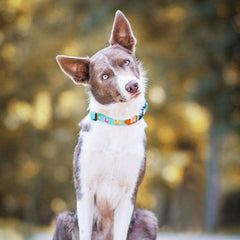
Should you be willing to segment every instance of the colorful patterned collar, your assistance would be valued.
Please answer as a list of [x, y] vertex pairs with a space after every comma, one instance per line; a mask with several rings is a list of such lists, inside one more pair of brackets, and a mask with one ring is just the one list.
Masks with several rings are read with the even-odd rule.
[[106, 115], [99, 113], [94, 112], [90, 112], [90, 116], [92, 120], [96, 121], [100, 121], [111, 125], [119, 126], [130, 125], [135, 123], [140, 120], [144, 116], [148, 109], [148, 104], [146, 101], [145, 104], [141, 109], [141, 113], [140, 115], [136, 115], [129, 119], [123, 120], [117, 120], [106, 116]]

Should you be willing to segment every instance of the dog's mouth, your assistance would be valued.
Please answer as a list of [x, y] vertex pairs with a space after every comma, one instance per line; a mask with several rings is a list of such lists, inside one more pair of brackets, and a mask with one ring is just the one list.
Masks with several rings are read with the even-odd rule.
[[135, 92], [137, 93], [131, 94], [131, 100], [133, 98], [137, 98], [141, 93], [141, 91], [139, 91]]
[[137, 91], [136, 93], [131, 94], [130, 98], [128, 100], [125, 96], [119, 95], [117, 98], [117, 102], [127, 102], [133, 99], [138, 97], [141, 93], [141, 91]]

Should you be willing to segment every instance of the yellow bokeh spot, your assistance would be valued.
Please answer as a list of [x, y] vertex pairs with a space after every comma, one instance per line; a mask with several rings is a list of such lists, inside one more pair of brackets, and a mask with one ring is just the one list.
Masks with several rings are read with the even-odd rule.
[[187, 166], [190, 162], [191, 158], [190, 160], [190, 155], [188, 153], [184, 152], [174, 152], [171, 157], [172, 164], [173, 163], [178, 167], [183, 167]]
[[57, 113], [58, 116], [61, 117], [69, 117], [73, 112], [76, 106], [77, 100], [78, 100], [76, 95], [74, 91], [72, 91], [68, 90], [61, 93], [58, 98]]
[[22, 101], [17, 100], [13, 99], [14, 100], [10, 100], [7, 106], [7, 115], [4, 120], [4, 123], [7, 128], [11, 130], [14, 130], [18, 128], [20, 124], [26, 122], [30, 120], [32, 116], [32, 107], [28, 102]]
[[48, 91], [41, 91], [37, 93], [34, 100], [34, 106], [32, 120], [33, 126], [37, 129], [41, 130], [47, 128], [50, 122], [52, 114], [51, 97]]
[[157, 136], [159, 140], [162, 144], [171, 144], [175, 142], [177, 135], [176, 137], [176, 132], [171, 127], [167, 125], [163, 125], [159, 128], [158, 128], [157, 132]]
[[18, 180], [26, 180], [30, 179], [36, 175], [38, 174], [39, 170], [39, 166], [37, 162], [29, 160], [22, 162], [19, 169], [19, 177], [20, 179]]
[[239, 84], [238, 69], [236, 67], [230, 66], [231, 67], [226, 67], [223, 72], [223, 75], [224, 81], [227, 85], [232, 86]]
[[186, 12], [185, 9], [179, 6], [173, 6], [166, 10], [166, 17], [169, 21], [176, 22], [182, 21], [185, 17], [186, 16]]
[[19, 119], [14, 115], [7, 115], [4, 120], [4, 123], [6, 127], [10, 130], [15, 130], [19, 127], [20, 123]]
[[13, 114], [17, 116], [21, 121], [26, 122], [30, 120], [32, 113], [32, 107], [29, 103], [24, 101], [13, 100], [11, 101], [10, 101], [7, 107], [7, 110], [8, 114], [12, 115]]
[[187, 120], [190, 124], [190, 128], [195, 132], [198, 133], [202, 133], [207, 131], [210, 125], [211, 121], [211, 117], [208, 111], [204, 108], [195, 103], [192, 102], [185, 105], [183, 109], [184, 109], [184, 114]]
[[19, 10], [21, 10], [25, 12], [29, 12], [34, 4], [39, 0], [31, 1], [33, 0], [7, 0], [7, 11], [11, 12], [15, 12]]
[[17, 28], [21, 31], [25, 31], [29, 30], [29, 27], [30, 29], [32, 23], [32, 19], [30, 15], [25, 15], [27, 14], [20, 16], [17, 21]]
[[59, 198], [55, 198], [51, 200], [51, 207], [52, 211], [56, 214], [60, 214], [59, 213], [64, 211], [67, 210], [67, 205], [65, 201], [63, 199]]
[[82, 49], [80, 43], [77, 41], [68, 41], [65, 45], [62, 51], [64, 55], [69, 55], [74, 56], [78, 53], [80, 53]]
[[7, 4], [9, 9], [12, 10], [19, 9], [21, 7], [22, 1], [23, 0], [7, 0]]
[[1, 56], [5, 59], [10, 61], [13, 60], [14, 56], [15, 58], [16, 53], [16, 49], [14, 45], [9, 43], [7, 44], [5, 44], [2, 49], [1, 52]]
[[163, 88], [159, 86], [152, 86], [154, 87], [150, 88], [149, 93], [149, 99], [152, 103], [157, 104], [161, 104], [165, 101], [166, 97], [166, 96], [165, 92]]
[[182, 181], [183, 175], [183, 169], [178, 167], [174, 165], [168, 165], [164, 167], [162, 171], [162, 175], [163, 179], [167, 182], [168, 185], [173, 186], [173, 187], [177, 185]]

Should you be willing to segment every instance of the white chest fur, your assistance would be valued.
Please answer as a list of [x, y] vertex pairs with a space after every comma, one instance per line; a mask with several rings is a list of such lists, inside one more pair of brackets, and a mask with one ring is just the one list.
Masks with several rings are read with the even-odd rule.
[[130, 126], [113, 126], [100, 122], [91, 122], [91, 128], [89, 132], [82, 132], [81, 136], [83, 139], [82, 150], [79, 159], [80, 169], [80, 177], [82, 188], [86, 188], [90, 189], [91, 194], [95, 196], [96, 200], [96, 204], [98, 208], [103, 214], [107, 214], [106, 211], [113, 211], [126, 193], [133, 193], [138, 177], [139, 172], [145, 155], [144, 144], [145, 132], [146, 124], [143, 118], [142, 120]]

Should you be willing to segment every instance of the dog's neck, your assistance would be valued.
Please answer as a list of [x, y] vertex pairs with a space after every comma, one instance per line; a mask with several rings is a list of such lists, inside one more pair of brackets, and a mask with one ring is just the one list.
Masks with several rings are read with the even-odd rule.
[[142, 108], [145, 104], [145, 99], [144, 94], [140, 94], [138, 97], [131, 100], [127, 102], [116, 103], [105, 105], [101, 104], [98, 102], [96, 100], [91, 94], [90, 97], [90, 101], [88, 110], [106, 115], [107, 116], [114, 119], [127, 119], [140, 114]]

